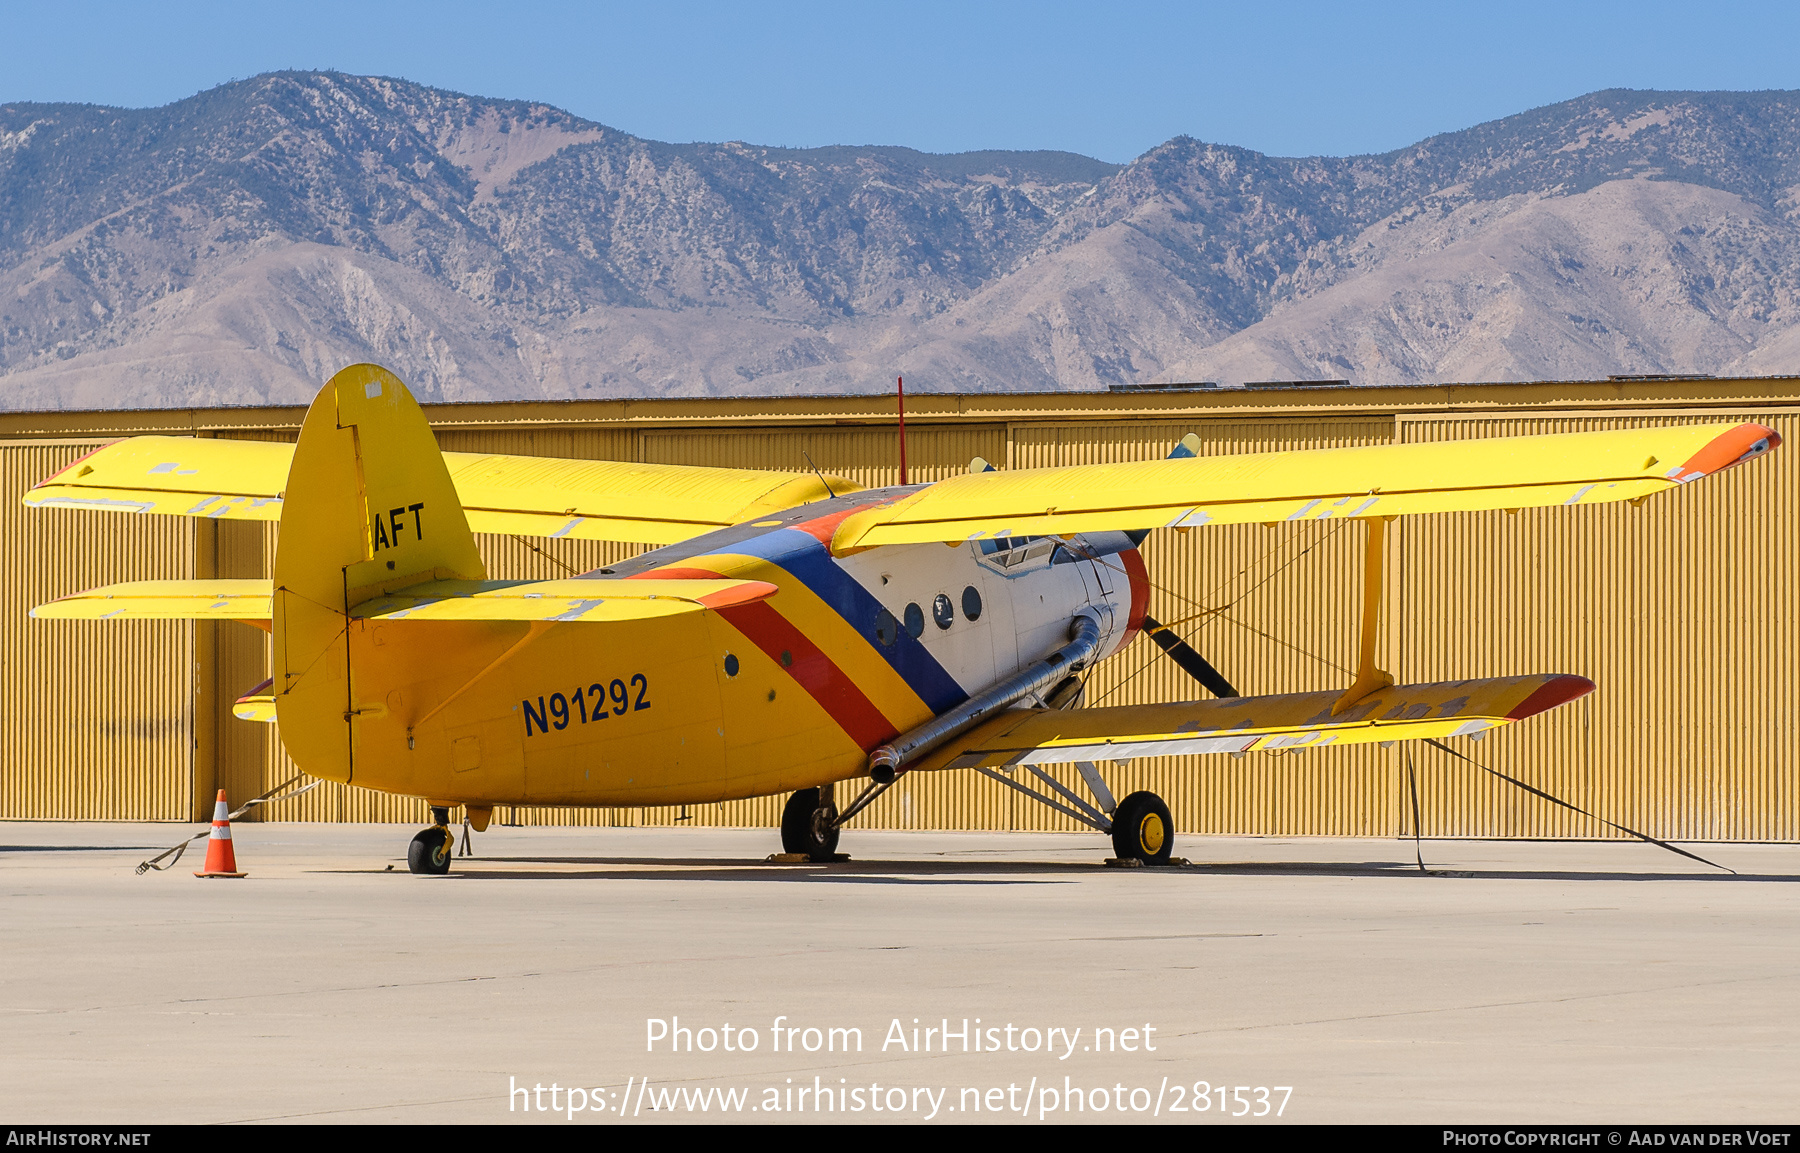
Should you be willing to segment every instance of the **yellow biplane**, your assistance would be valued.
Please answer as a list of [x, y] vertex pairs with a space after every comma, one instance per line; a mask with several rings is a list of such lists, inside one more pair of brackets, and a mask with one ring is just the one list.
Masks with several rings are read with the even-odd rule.
[[[1637, 500], [1767, 454], [1780, 440], [1768, 427], [1746, 423], [1200, 458], [1188, 439], [1166, 460], [1000, 472], [985, 468], [932, 484], [865, 490], [841, 477], [440, 452], [420, 407], [396, 376], [366, 363], [337, 373], [311, 404], [296, 444], [141, 436], [108, 445], [32, 488], [25, 504], [280, 522], [273, 580], [146, 581], [98, 588], [37, 607], [36, 617], [238, 619], [272, 632], [272, 681], [236, 704], [245, 719], [274, 720], [293, 761], [311, 776], [427, 799], [437, 824], [413, 838], [412, 871], [442, 874], [450, 865], [454, 806], [480, 831], [496, 805], [621, 806], [691, 804], [790, 792], [780, 833], [787, 852], [829, 859], [842, 826], [902, 773], [974, 769], [1111, 837], [1118, 858], [1168, 862], [1173, 827], [1164, 801], [1145, 791], [1115, 801], [1096, 764], [1140, 757], [1268, 750], [1480, 734], [1583, 696], [1591, 681], [1554, 674], [1397, 686], [1373, 662], [1383, 524], [1397, 515]], [[1153, 529], [1360, 517], [1370, 528], [1360, 671], [1347, 691], [1244, 698], [1192, 649], [1146, 615], [1149, 586], [1137, 547]], [[475, 547], [475, 530], [658, 544], [631, 560], [566, 580], [490, 581]], [[1079, 708], [1083, 670], [1129, 645], [1143, 631], [1211, 692], [1213, 698], [1161, 705]], [[1075, 764], [1086, 797], [1040, 768]], [[858, 795], [839, 809], [838, 783], [858, 782]]]

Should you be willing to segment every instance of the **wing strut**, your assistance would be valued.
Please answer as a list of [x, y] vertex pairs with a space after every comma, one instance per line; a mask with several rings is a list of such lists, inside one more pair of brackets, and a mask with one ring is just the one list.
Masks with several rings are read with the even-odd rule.
[[1358, 670], [1353, 683], [1332, 706], [1331, 715], [1337, 717], [1368, 696], [1393, 686], [1395, 682], [1391, 675], [1377, 667], [1375, 661], [1375, 646], [1379, 630], [1385, 561], [1385, 540], [1386, 518], [1374, 517], [1367, 520], [1363, 592], [1363, 606]]

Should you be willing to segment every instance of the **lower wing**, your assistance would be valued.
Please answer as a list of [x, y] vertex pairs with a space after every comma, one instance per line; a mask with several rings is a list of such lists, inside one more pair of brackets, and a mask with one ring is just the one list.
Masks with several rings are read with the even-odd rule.
[[1480, 734], [1580, 698], [1595, 688], [1587, 678], [1563, 674], [1536, 675], [1391, 687], [1363, 699], [1338, 717], [1330, 713], [1339, 691], [1071, 710], [1022, 709], [1009, 711], [959, 737], [919, 763], [916, 769], [984, 768], [1196, 754], [1295, 750], [1331, 746]]

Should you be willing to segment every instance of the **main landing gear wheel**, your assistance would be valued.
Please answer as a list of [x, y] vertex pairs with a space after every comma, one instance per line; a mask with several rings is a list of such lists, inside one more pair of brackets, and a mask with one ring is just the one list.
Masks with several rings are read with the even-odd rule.
[[413, 839], [409, 847], [407, 857], [410, 872], [417, 874], [442, 875], [448, 874], [455, 840], [449, 828], [442, 824], [421, 831]]
[[819, 789], [799, 790], [790, 797], [784, 809], [781, 826], [783, 848], [785, 853], [807, 855], [815, 861], [831, 861], [836, 851], [840, 830], [832, 824], [838, 815], [835, 805], [821, 807]]
[[1167, 865], [1170, 859], [1173, 840], [1173, 828], [1168, 807], [1156, 794], [1144, 790], [1129, 795], [1120, 802], [1112, 816], [1112, 838], [1116, 856], [1122, 860], [1137, 859], [1149, 866]]

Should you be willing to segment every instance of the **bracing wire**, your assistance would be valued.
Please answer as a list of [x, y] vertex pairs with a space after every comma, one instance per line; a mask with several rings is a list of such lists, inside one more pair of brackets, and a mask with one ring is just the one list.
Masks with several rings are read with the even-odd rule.
[[[1352, 671], [1321, 655], [1226, 615], [1290, 567], [1332, 538], [1346, 521], [1340, 521], [1326, 526], [1316, 539], [1222, 606], [1206, 608], [1203, 602], [1151, 581], [1151, 587], [1164, 595], [1201, 607], [1201, 611], [1163, 623], [1166, 629], [1196, 621], [1207, 623], [1221, 621], [1288, 649], [1335, 671], [1349, 675]], [[1268, 561], [1293, 542], [1283, 541], [1266, 551], [1206, 594], [1208, 600]], [[1139, 666], [1095, 699], [1094, 704], [1098, 705], [1122, 689], [1155, 664], [1158, 654], [1152, 652]], [[1123, 568], [1107, 559], [1094, 556], [1090, 548], [1089, 559], [1123, 573]]]
[[579, 570], [540, 548], [525, 537], [510, 533], [511, 538], [555, 565], [574, 575], [581, 575]]

